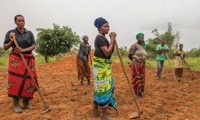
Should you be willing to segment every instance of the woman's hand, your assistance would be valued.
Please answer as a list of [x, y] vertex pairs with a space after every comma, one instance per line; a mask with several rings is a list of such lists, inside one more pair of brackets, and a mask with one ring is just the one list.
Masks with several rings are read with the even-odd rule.
[[111, 32], [109, 35], [109, 36], [111, 40], [116, 38], [117, 34], [115, 32]]
[[14, 41], [15, 37], [15, 33], [13, 32], [12, 31], [9, 35], [9, 39], [12, 41]]
[[23, 50], [25, 49], [23, 49], [20, 47], [16, 47], [15, 50], [16, 50], [20, 53], [26, 52]]

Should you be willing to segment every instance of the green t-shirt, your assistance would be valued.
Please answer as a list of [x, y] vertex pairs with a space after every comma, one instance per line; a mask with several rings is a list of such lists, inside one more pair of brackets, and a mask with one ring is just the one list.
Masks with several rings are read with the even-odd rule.
[[[161, 54], [157, 54], [157, 55], [156, 59], [159, 60], [165, 61], [163, 60], [165, 60], [165, 56], [164, 52]], [[160, 43], [156, 48], [156, 50], [164, 49], [168, 49], [168, 45], [167, 47], [166, 43], [163, 47]]]

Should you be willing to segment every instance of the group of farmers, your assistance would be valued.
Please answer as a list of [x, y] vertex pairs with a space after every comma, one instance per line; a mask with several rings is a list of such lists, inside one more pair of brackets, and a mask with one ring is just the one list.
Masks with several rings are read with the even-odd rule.
[[[114, 51], [114, 47], [116, 42], [116, 38], [117, 34], [114, 32], [109, 32], [110, 28], [109, 23], [105, 18], [99, 17], [95, 19], [94, 24], [98, 31], [94, 43], [94, 55], [91, 60], [91, 46], [88, 42], [89, 38], [86, 34], [82, 38], [83, 41], [80, 45], [79, 51], [77, 55], [77, 60], [78, 78], [82, 86], [86, 80], [88, 85], [92, 84], [91, 83], [91, 72], [93, 73], [94, 84], [94, 93], [93, 114], [98, 117], [99, 113], [98, 108], [99, 106], [102, 108], [103, 120], [112, 120], [107, 111], [108, 106], [110, 106], [117, 110], [117, 104], [114, 92], [114, 80], [112, 72], [112, 65], [111, 56]], [[22, 113], [23, 111], [19, 104], [19, 100], [22, 99], [23, 101], [23, 107], [26, 109], [30, 109], [34, 108], [30, 106], [29, 102], [33, 97], [34, 93], [37, 89], [38, 81], [35, 66], [35, 60], [32, 52], [35, 48], [36, 44], [33, 33], [25, 28], [25, 17], [21, 15], [17, 15], [13, 18], [17, 28], [11, 30], [7, 32], [3, 46], [5, 50], [12, 48], [9, 58], [8, 71], [8, 96], [13, 98], [13, 108], [14, 112], [18, 113]], [[130, 46], [128, 57], [131, 61], [130, 65], [131, 73], [131, 81], [130, 81], [136, 96], [143, 97], [143, 95], [145, 84], [145, 60], [147, 57], [147, 53], [145, 49], [146, 45], [143, 32], [136, 35], [136, 41]], [[161, 43], [155, 48], [157, 51], [157, 79], [160, 80], [163, 67], [165, 59], [165, 56], [169, 50], [165, 40], [161, 40]], [[175, 61], [175, 75], [178, 77], [182, 77], [183, 71], [183, 64], [185, 55], [183, 49], [183, 44], [180, 44], [178, 49], [174, 51]], [[30, 68], [31, 72], [32, 73], [28, 72], [27, 67], [23, 62], [23, 60], [19, 54], [22, 53], [29, 68]], [[36, 84], [32, 81], [30, 73], [34, 77]], [[91, 71], [89, 61], [91, 61], [92, 65], [92, 71]], [[109, 34], [110, 42], [106, 37], [107, 34]], [[15, 41], [17, 42], [19, 46], [16, 46]]]

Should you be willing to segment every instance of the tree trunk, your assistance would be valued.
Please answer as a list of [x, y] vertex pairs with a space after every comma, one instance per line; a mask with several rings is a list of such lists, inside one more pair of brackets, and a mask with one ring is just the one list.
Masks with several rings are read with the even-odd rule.
[[48, 58], [45, 54], [45, 62], [48, 63]]

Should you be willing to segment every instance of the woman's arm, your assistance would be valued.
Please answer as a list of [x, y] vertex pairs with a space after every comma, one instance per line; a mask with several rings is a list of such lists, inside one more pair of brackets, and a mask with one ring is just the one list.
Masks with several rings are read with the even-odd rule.
[[14, 43], [13, 42], [15, 34], [14, 32], [8, 32], [6, 35], [6, 39], [5, 37], [6, 40], [4, 41], [8, 41], [4, 43], [6, 44], [3, 45], [4, 49], [4, 50], [8, 50]]
[[31, 51], [35, 49], [35, 45], [33, 43], [30, 47], [22, 49], [21, 47], [17, 47], [15, 48], [18, 52], [22, 53]]
[[137, 49], [137, 45], [136, 44], [132, 44], [134, 45], [131, 45], [130, 49], [129, 47], [129, 51], [128, 58], [132, 61], [133, 60], [133, 56], [135, 53]]
[[132, 54], [128, 54], [128, 58], [132, 61], [133, 59]]
[[13, 42], [11, 41], [9, 41], [9, 43], [3, 45], [5, 51], [6, 50], [7, 50], [12, 46]]
[[105, 46], [102, 46], [101, 49], [106, 57], [109, 57], [112, 53], [113, 51], [116, 38], [116, 33], [112, 32], [109, 34], [111, 40], [110, 43], [109, 47]]

